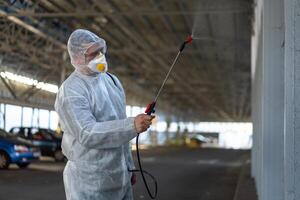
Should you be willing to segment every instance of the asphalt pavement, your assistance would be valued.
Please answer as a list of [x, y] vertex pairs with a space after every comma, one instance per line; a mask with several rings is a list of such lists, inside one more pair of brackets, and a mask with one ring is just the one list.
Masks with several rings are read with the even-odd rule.
[[[250, 152], [245, 150], [206, 149], [167, 148], [156, 148], [149, 150], [143, 150], [141, 153], [144, 169], [152, 173], [156, 178], [158, 182], [158, 199], [163, 200], [233, 200], [242, 163], [245, 158], [249, 156]], [[19, 169], [16, 165], [11, 165], [10, 169], [0, 171], [0, 200], [65, 200], [63, 184], [62, 173], [65, 163], [57, 163], [48, 159], [30, 165], [28, 169]], [[140, 176], [138, 173], [138, 181], [134, 188], [134, 195], [136, 200], [146, 200], [150, 199], [144, 186]], [[148, 179], [151, 189], [153, 185], [150, 179]], [[133, 152], [134, 157], [136, 161], [135, 151]]]

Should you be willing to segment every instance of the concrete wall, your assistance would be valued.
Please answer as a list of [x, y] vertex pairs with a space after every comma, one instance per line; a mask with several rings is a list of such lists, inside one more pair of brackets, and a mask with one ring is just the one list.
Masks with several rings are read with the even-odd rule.
[[252, 39], [252, 114], [254, 135], [253, 136], [252, 163], [252, 174], [255, 178], [258, 195], [260, 200], [300, 200], [300, 15], [300, 0], [257, 0], [256, 3], [253, 28], [254, 32]]
[[285, 178], [285, 200], [291, 200], [300, 199], [300, 0], [285, 0], [285, 26], [286, 30], [285, 35], [285, 102], [285, 125], [284, 140], [285, 146], [284, 150]]

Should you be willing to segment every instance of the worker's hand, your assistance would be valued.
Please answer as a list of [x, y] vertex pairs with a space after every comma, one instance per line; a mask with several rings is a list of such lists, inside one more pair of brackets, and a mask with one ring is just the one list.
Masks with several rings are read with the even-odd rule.
[[154, 116], [152, 116], [144, 114], [140, 114], [135, 117], [134, 122], [136, 130], [137, 133], [141, 133], [145, 131], [149, 128], [152, 123], [152, 119], [156, 117]]
[[135, 185], [135, 184], [137, 181], [137, 177], [135, 173], [132, 173], [131, 180], [131, 185]]

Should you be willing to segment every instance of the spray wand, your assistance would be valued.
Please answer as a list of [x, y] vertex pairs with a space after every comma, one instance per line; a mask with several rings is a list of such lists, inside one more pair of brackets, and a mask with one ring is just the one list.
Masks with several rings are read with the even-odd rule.
[[[148, 193], [151, 198], [151, 199], [155, 199], [157, 195], [157, 182], [154, 176], [149, 173], [150, 172], [145, 171], [142, 169], [142, 165], [140, 160], [139, 147], [138, 149], [139, 133], [136, 138], [136, 147], [137, 157], [138, 161], [139, 169], [133, 170], [129, 170], [135, 172], [140, 172], [142, 176], [142, 178]], [[170, 75], [179, 57], [184, 49], [186, 45], [186, 44], [190, 44], [193, 40], [193, 39], [192, 35], [189, 35], [186, 39], [181, 45], [177, 54], [167, 74], [157, 93], [155, 97], [153, 102], [149, 104], [148, 105], [145, 111], [145, 113], [148, 115], [152, 115], [150, 114], [155, 113], [155, 109], [156, 103]], [[146, 174], [150, 176], [153, 180], [155, 185], [155, 190], [154, 195], [151, 193], [149, 187], [145, 178], [144, 174]]]
[[167, 74], [157, 93], [153, 102], [149, 104], [148, 105], [145, 111], [146, 114], [149, 115], [150, 115], [155, 112], [155, 108], [156, 104], [157, 101], [159, 96], [160, 96], [161, 92], [165, 85], [174, 67], [177, 62], [178, 59], [180, 55], [184, 49], [186, 45], [187, 44], [191, 43], [193, 40], [192, 36], [190, 35], [188, 35], [188, 36], [185, 41], [184, 41], [180, 47], [178, 52]]

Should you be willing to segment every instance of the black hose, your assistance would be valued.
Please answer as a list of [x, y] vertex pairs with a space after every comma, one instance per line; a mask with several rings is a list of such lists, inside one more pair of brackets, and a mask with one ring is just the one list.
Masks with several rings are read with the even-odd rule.
[[[142, 167], [142, 165], [140, 159], [140, 155], [138, 146], [139, 140], [139, 133], [136, 138], [136, 150], [139, 168], [140, 169], [130, 170], [128, 171], [133, 172], [140, 172], [142, 176], [143, 181], [148, 193], [151, 198], [151, 199], [155, 199], [157, 196], [157, 191], [158, 189], [157, 182], [154, 176], [148, 172], [143, 170]], [[192, 41], [192, 36], [189, 36], [181, 45], [179, 49], [179, 51], [173, 62], [169, 71], [165, 79], [162, 84], [161, 88], [159, 90], [157, 95], [152, 103], [148, 105], [146, 110], [146, 114], [150, 116], [151, 114], [155, 112], [154, 107], [155, 109], [156, 102], [161, 91], [168, 78], [171, 71], [176, 63], [179, 56], [184, 49], [186, 44], [191, 43]], [[146, 174], [151, 177], [154, 182], [155, 186], [155, 189], [154, 196], [151, 192], [148, 185], [144, 174]]]
[[[141, 163], [139, 150], [138, 146], [139, 140], [139, 133], [136, 138], [136, 151], [137, 157], [139, 168], [140, 169], [128, 170], [131, 172], [140, 172], [142, 176], [142, 178], [148, 193], [151, 199], [155, 199], [157, 196], [158, 187], [157, 185], [157, 181], [153, 175], [146, 171], [142, 169], [142, 165]], [[145, 176], [146, 173], [149, 177], [151, 177], [155, 185], [155, 188], [154, 195], [152, 194], [150, 190], [147, 182]]]

